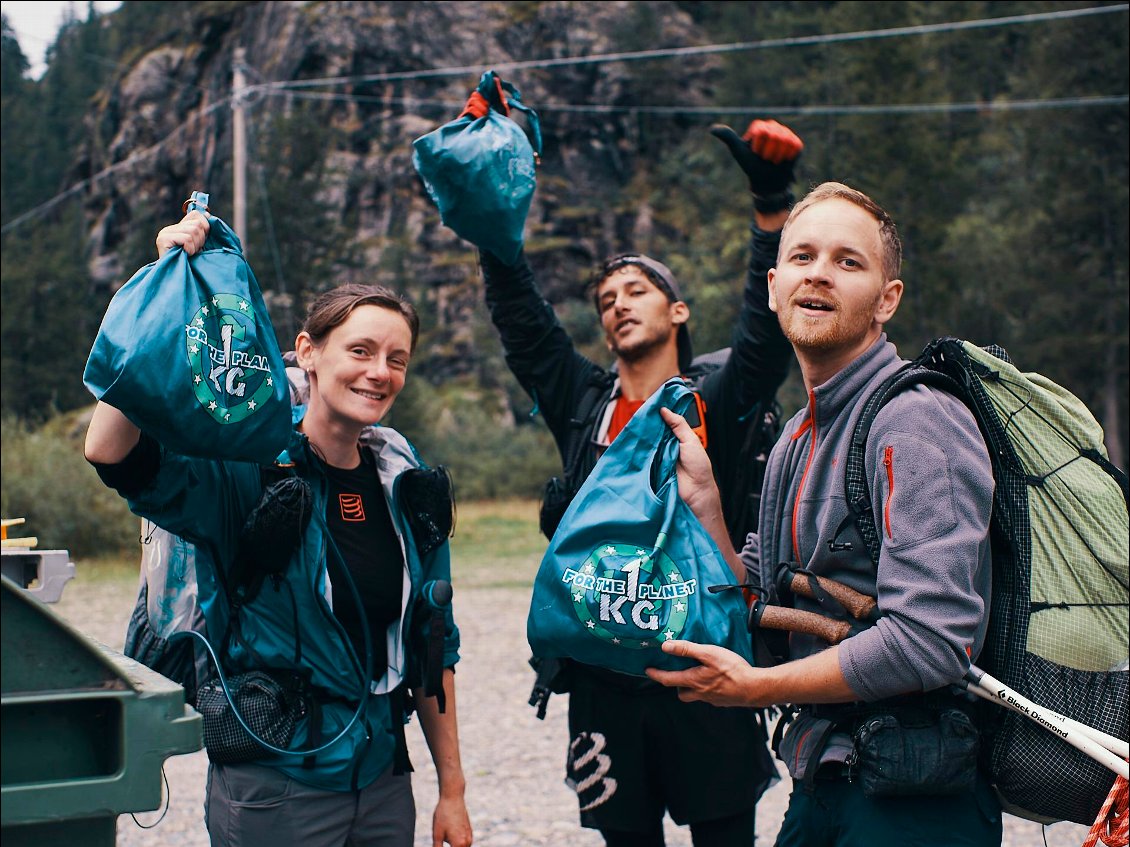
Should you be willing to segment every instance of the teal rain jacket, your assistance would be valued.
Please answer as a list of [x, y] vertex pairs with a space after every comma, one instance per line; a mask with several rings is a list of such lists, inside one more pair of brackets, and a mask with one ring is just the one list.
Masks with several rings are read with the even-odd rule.
[[[351, 720], [363, 689], [364, 656], [358, 656], [332, 611], [336, 603], [356, 603], [351, 587], [331, 585], [327, 571], [325, 521], [312, 520], [281, 581], [266, 580], [256, 598], [241, 609], [237, 623], [240, 638], [232, 640], [225, 665], [225, 675], [257, 668], [295, 668], [308, 671], [322, 703], [321, 739], [312, 745], [308, 717], [301, 721], [289, 748], [302, 751], [334, 738]], [[328, 790], [355, 790], [373, 782], [394, 760], [398, 722], [404, 724], [403, 698], [388, 696], [408, 679], [418, 680], [420, 656], [412, 649], [426, 621], [413, 619], [422, 585], [433, 579], [451, 580], [448, 542], [420, 558], [398, 495], [401, 473], [422, 464], [409, 440], [391, 428], [376, 426], [365, 429], [360, 443], [374, 454], [405, 564], [400, 619], [387, 629], [388, 668], [373, 668], [367, 704], [360, 717], [341, 740], [317, 755], [313, 766], [303, 766], [303, 755], [270, 754], [259, 761], [301, 782]], [[191, 458], [162, 449], [159, 471], [151, 483], [128, 503], [132, 511], [195, 545], [199, 601], [209, 633], [224, 633], [228, 622], [228, 603], [215, 572], [233, 560], [243, 522], [263, 491], [258, 464]], [[288, 451], [298, 474], [311, 484], [316, 515], [326, 513], [327, 481], [305, 436], [295, 430]], [[443, 663], [447, 668], [458, 662], [459, 632], [447, 607]], [[304, 406], [294, 407], [295, 424], [302, 418]]]

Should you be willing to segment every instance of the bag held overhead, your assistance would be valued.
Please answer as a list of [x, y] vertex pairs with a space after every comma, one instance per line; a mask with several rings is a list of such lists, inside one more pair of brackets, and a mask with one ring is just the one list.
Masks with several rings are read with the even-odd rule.
[[[497, 76], [494, 71], [485, 71], [466, 109], [458, 118], [413, 141], [413, 163], [424, 183], [427, 193], [439, 210], [442, 222], [467, 241], [509, 263], [515, 260], [523, 246], [525, 222], [535, 188], [535, 165], [541, 150], [540, 123], [536, 111], [522, 104], [519, 90]], [[514, 108], [524, 112], [534, 146], [523, 131], [509, 116]]]
[[676, 471], [680, 445], [657, 411], [663, 406], [685, 414], [694, 399], [687, 385], [678, 378], [666, 382], [637, 412], [605, 452], [565, 512], [537, 572], [527, 624], [528, 641], [536, 657], [566, 658], [630, 675], [645, 676], [646, 667], [674, 670], [692, 666], [694, 661], [665, 654], [659, 647], [664, 640], [683, 639], [723, 646], [752, 661], [750, 641], [746, 627], [747, 608], [738, 591], [708, 592], [710, 586], [733, 583], [734, 577], [716, 545], [678, 493]]
[[[204, 249], [189, 257], [180, 247], [171, 248], [161, 259], [140, 269], [113, 297], [101, 324], [85, 368], [84, 382], [95, 397], [118, 409], [137, 426], [167, 448], [185, 455], [269, 463], [286, 447], [291, 434], [291, 409], [284, 364], [257, 281], [243, 256], [239, 237], [221, 220], [213, 215]], [[194, 192], [185, 209], [207, 211], [209, 194]]]

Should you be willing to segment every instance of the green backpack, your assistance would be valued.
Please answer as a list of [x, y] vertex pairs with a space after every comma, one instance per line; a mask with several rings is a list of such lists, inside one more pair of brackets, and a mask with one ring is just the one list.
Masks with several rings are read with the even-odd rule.
[[[1121, 739], [1127, 739], [1130, 548], [1127, 476], [1107, 459], [1102, 429], [1081, 400], [1038, 373], [1020, 373], [1000, 346], [982, 348], [956, 338], [940, 338], [883, 383], [867, 400], [853, 435], [845, 475], [845, 493], [872, 558], [877, 564], [881, 545], [864, 471], [865, 444], [876, 413], [896, 393], [922, 383], [944, 389], [959, 398], [973, 411], [990, 452], [996, 484], [991, 529], [993, 572], [989, 628], [978, 666], [1034, 702]], [[995, 706], [986, 706], [982, 719], [984, 764], [1007, 812], [1042, 822], [1067, 820], [1092, 824], [1114, 781], [1114, 774], [1030, 719]]]

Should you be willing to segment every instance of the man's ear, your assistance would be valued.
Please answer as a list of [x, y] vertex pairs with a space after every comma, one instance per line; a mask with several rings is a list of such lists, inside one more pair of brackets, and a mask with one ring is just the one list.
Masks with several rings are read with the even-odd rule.
[[677, 326], [685, 323], [689, 320], [690, 314], [689, 306], [683, 301], [674, 301], [670, 306], [670, 312], [672, 323]]
[[775, 285], [776, 267], [769, 269], [767, 277], [768, 295], [768, 304], [771, 311], [777, 314], [777, 299]]
[[884, 284], [874, 318], [876, 323], [883, 325], [893, 317], [900, 303], [904, 288], [904, 283], [899, 279], [890, 280]]

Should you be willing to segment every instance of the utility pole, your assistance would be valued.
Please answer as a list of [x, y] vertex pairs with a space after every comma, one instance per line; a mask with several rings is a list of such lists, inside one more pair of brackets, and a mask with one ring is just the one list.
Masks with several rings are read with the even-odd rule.
[[232, 102], [233, 116], [233, 229], [243, 243], [246, 255], [246, 127], [244, 92], [246, 81], [244, 73], [245, 65], [245, 49], [239, 46], [234, 53]]

